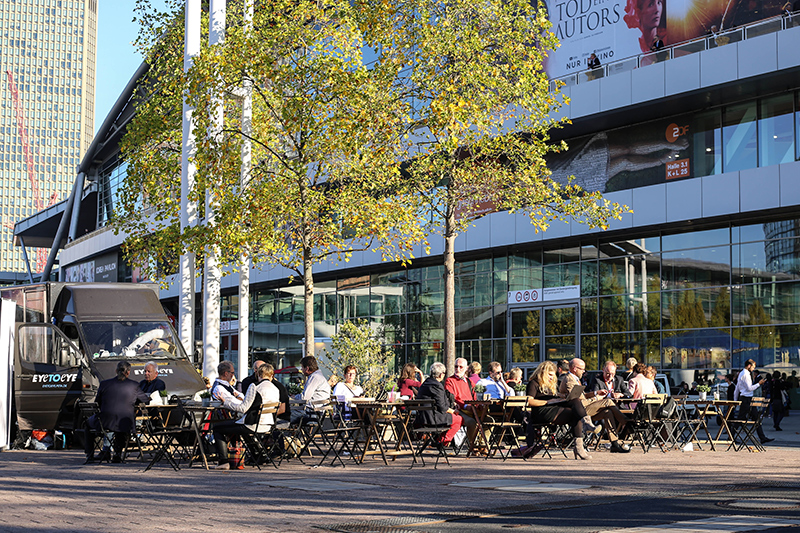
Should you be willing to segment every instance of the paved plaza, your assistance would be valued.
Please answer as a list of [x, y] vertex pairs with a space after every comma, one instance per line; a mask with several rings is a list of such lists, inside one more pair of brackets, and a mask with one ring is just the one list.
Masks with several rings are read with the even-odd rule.
[[641, 533], [653, 531], [693, 532], [753, 531], [800, 532], [800, 411], [783, 421], [784, 432], [777, 433], [766, 427], [767, 435], [777, 437], [764, 453], [680, 451], [615, 454], [599, 450], [589, 462], [562, 458], [500, 461], [458, 457], [450, 465], [409, 468], [411, 458], [402, 458], [386, 467], [377, 459], [356, 466], [350, 461], [346, 467], [313, 467], [293, 462], [280, 467], [234, 471], [209, 471], [196, 467], [175, 472], [165, 462], [146, 473], [141, 463], [84, 465], [80, 451], [8, 451], [0, 453], [0, 532], [85, 531], [179, 532], [202, 531], [318, 531], [420, 533], [460, 531], [614, 532]]

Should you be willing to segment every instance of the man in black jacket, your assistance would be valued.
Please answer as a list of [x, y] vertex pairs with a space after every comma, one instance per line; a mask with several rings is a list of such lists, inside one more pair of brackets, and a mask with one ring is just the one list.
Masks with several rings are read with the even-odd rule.
[[[139, 388], [139, 384], [129, 378], [131, 366], [127, 361], [120, 361], [116, 368], [117, 377], [102, 381], [99, 386], [95, 401], [100, 407], [99, 417], [103, 427], [106, 431], [114, 433], [113, 444], [114, 455], [112, 459], [113, 463], [121, 463], [121, 453], [130, 434], [135, 426], [135, 406], [137, 402], [149, 403], [149, 396]], [[94, 446], [93, 439], [86, 437], [85, 448], [87, 463], [95, 460], [93, 453]], [[91, 416], [86, 422], [92, 429], [98, 430], [100, 426], [98, 421]]]

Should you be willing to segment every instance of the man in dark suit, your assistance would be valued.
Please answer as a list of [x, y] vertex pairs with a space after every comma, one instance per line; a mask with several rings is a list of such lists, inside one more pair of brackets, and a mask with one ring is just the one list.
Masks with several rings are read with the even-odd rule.
[[451, 408], [450, 403], [447, 397], [445, 388], [442, 382], [445, 378], [446, 368], [442, 363], [436, 362], [430, 366], [430, 377], [423, 383], [414, 399], [434, 399], [433, 411], [420, 411], [420, 424], [429, 426], [450, 425], [450, 428], [442, 440], [442, 444], [449, 444], [462, 425], [462, 417]]
[[621, 376], [616, 375], [617, 366], [614, 361], [608, 360], [605, 364], [603, 368], [602, 374], [596, 377], [591, 384], [590, 389], [592, 391], [604, 390], [608, 392], [606, 397], [614, 399], [627, 398], [633, 397], [628, 388], [627, 383]]
[[[130, 434], [135, 426], [135, 406], [136, 402], [149, 403], [149, 396], [139, 388], [139, 384], [129, 378], [131, 366], [127, 361], [120, 361], [116, 368], [117, 377], [101, 381], [95, 400], [100, 408], [99, 418], [104, 429], [109, 432], [114, 432], [113, 445], [114, 455], [111, 462], [116, 463], [121, 463], [121, 453]], [[93, 451], [93, 442], [91, 438], [87, 438], [85, 443], [86, 461], [90, 462], [94, 460]], [[91, 428], [97, 430], [101, 426], [91, 416], [86, 422]]]

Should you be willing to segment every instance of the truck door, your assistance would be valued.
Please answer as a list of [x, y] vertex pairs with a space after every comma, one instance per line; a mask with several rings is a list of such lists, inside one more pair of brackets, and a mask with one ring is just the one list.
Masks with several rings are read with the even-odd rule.
[[15, 400], [20, 430], [71, 428], [74, 415], [74, 403], [81, 395], [84, 372], [91, 374], [80, 350], [54, 325], [43, 323], [19, 324], [16, 338], [14, 374]]

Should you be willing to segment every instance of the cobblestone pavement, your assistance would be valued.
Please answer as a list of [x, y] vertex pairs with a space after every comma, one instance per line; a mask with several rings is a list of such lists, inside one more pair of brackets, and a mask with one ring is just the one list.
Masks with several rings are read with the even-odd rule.
[[[142, 463], [83, 465], [80, 451], [8, 451], [0, 453], [0, 532], [95, 531], [177, 532], [221, 530], [230, 531], [390, 531], [487, 530], [480, 517], [504, 516], [525, 531], [547, 531], [531, 526], [532, 517], [548, 512], [565, 517], [601, 503], [622, 506], [663, 505], [654, 501], [691, 502], [696, 495], [729, 499], [738, 497], [781, 498], [800, 503], [800, 415], [796, 412], [783, 422], [784, 432], [767, 434], [780, 437], [764, 453], [679, 451], [619, 454], [598, 451], [591, 462], [536, 457], [528, 462], [456, 458], [434, 470], [432, 466], [409, 468], [411, 459], [403, 458], [385, 467], [378, 459], [358, 466], [314, 468], [297, 463], [283, 464], [279, 470], [269, 467], [236, 471], [209, 471], [195, 467], [174, 472], [165, 462], [144, 473]], [[754, 514], [751, 509], [719, 511], [715, 506], [706, 514], [662, 518], [662, 523], [706, 518], [717, 513]], [[617, 524], [593, 527], [575, 523], [575, 531], [618, 529]], [[800, 517], [800, 508], [788, 512]], [[775, 531], [797, 530], [789, 526]]]

